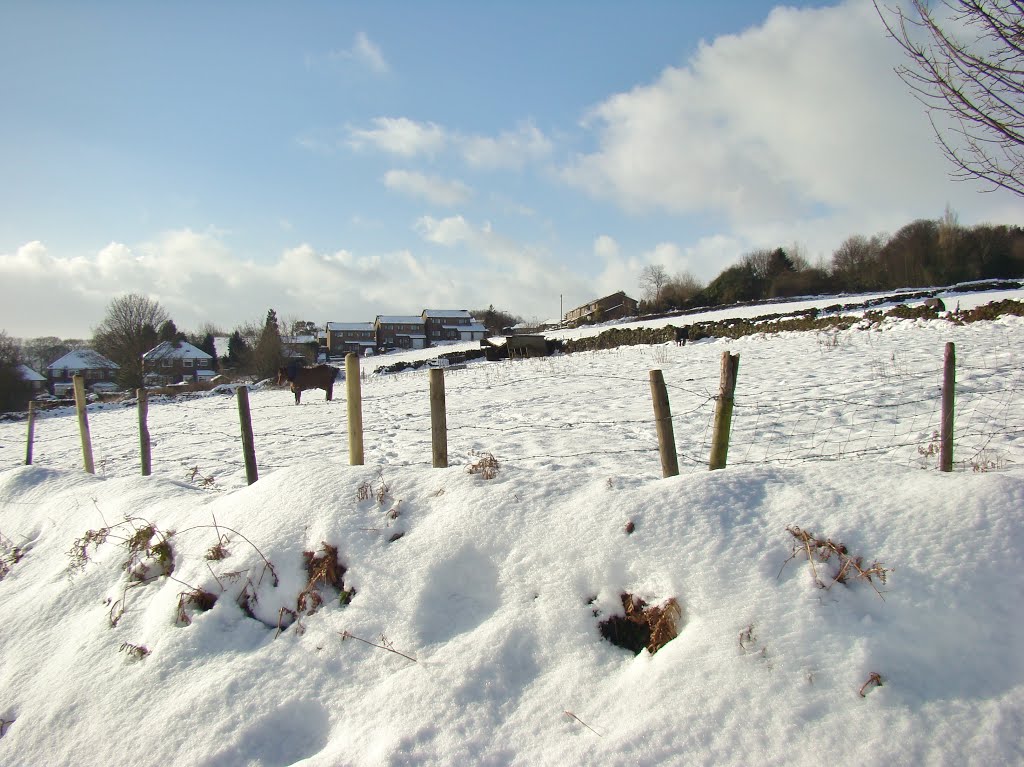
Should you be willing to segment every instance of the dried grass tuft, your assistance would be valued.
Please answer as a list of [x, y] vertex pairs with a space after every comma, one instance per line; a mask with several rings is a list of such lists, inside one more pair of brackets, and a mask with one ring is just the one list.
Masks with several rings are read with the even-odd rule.
[[681, 606], [674, 597], [656, 605], [650, 605], [643, 600], [624, 591], [620, 596], [624, 612], [624, 616], [612, 616], [599, 623], [599, 629], [602, 636], [613, 644], [638, 654], [645, 648], [653, 655], [677, 636], [682, 626], [683, 611]]
[[488, 480], [495, 478], [499, 468], [499, 464], [496, 458], [490, 452], [484, 452], [478, 453], [474, 451], [471, 455], [477, 458], [476, 462], [471, 463], [467, 468], [468, 473], [475, 475], [480, 475], [483, 479]]
[[[794, 539], [791, 555], [783, 564], [779, 572], [779, 577], [788, 562], [802, 554], [806, 556], [811, 566], [814, 581], [820, 588], [828, 589], [837, 582], [846, 585], [854, 578], [868, 582], [881, 599], [885, 600], [875, 583], [874, 577], [883, 585], [887, 583], [888, 574], [892, 572], [892, 568], [885, 568], [882, 563], [875, 561], [865, 567], [863, 557], [851, 555], [845, 545], [833, 541], [829, 538], [821, 538], [797, 526], [785, 528]], [[833, 570], [830, 583], [825, 583], [819, 575], [815, 562], [832, 564]]]

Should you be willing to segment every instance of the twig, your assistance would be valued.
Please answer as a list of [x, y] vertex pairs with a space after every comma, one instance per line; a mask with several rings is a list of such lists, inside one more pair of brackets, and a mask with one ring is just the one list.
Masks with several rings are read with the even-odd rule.
[[400, 656], [414, 662], [418, 662], [417, 659], [383, 644], [377, 644], [357, 636], [345, 630], [345, 631], [339, 633], [343, 641], [347, 639], [354, 639], [375, 648], [382, 649]]
[[568, 716], [575, 720], [599, 737], [603, 737], [603, 735], [595, 729], [589, 725], [581, 719], [574, 713], [565, 709], [564, 713]]

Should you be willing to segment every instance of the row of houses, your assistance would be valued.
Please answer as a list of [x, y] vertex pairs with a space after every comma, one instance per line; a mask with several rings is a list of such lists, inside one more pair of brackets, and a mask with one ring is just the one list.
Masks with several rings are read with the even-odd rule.
[[[421, 349], [449, 342], [482, 341], [488, 333], [485, 326], [465, 310], [446, 310], [426, 309], [419, 315], [378, 315], [373, 322], [328, 322], [318, 337], [285, 338], [286, 347], [318, 346], [321, 354], [334, 359], [353, 352], [360, 355], [394, 349]], [[21, 366], [21, 376], [36, 392], [47, 391], [58, 396], [68, 395], [73, 388], [73, 375], [83, 375], [87, 388], [93, 391], [116, 390], [117, 364], [92, 349], [81, 349], [66, 354], [47, 367], [45, 376], [25, 366]], [[146, 385], [157, 385], [187, 381], [208, 381], [216, 375], [214, 357], [189, 343], [164, 341], [143, 355]], [[562, 321], [572, 324], [636, 316], [637, 302], [620, 291], [569, 311]], [[522, 325], [508, 330], [510, 334], [536, 333], [539, 327]]]
[[[115, 382], [120, 366], [103, 355], [91, 349], [79, 349], [64, 355], [47, 367], [45, 376], [24, 365], [20, 366], [21, 377], [29, 384], [34, 393], [48, 392], [58, 396], [66, 396], [73, 391], [73, 376], [82, 375], [86, 388], [93, 392], [114, 391], [119, 388]], [[176, 342], [164, 341], [143, 355], [146, 385], [157, 385], [186, 381], [207, 381], [215, 376], [214, 361], [211, 355], [184, 341]]]
[[350, 353], [364, 354], [368, 351], [380, 351], [392, 349], [421, 349], [447, 342], [466, 341], [478, 341], [484, 338], [487, 332], [485, 327], [466, 310], [436, 310], [426, 309], [419, 315], [380, 315], [372, 322], [358, 322], [354, 323], [330, 322], [326, 323], [324, 343], [326, 354], [332, 358]]

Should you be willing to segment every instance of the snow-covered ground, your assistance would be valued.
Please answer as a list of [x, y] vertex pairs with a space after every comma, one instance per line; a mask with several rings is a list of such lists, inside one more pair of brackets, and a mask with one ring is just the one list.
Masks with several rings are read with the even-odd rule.
[[[1020, 764], [1024, 759], [1024, 622], [1018, 609], [1024, 594], [1024, 318], [960, 325], [939, 321], [888, 321], [880, 327], [617, 349], [514, 362], [474, 362], [445, 376], [451, 468], [432, 469], [427, 373], [367, 376], [363, 383], [366, 465], [348, 466], [345, 385], [326, 403], [321, 392], [306, 392], [298, 408], [287, 391], [268, 386], [249, 392], [260, 481], [246, 486], [235, 398], [215, 394], [150, 403], [154, 475], [139, 477], [137, 411], [121, 405], [90, 408], [96, 475], [83, 473], [74, 413], [54, 410], [36, 422], [35, 466], [23, 467], [25, 422], [0, 422], [0, 552], [9, 570], [0, 583], [0, 765], [755, 764]], [[598, 621], [620, 612], [624, 590], [655, 604], [674, 597], [683, 610], [679, 636], [657, 652], [635, 655], [600, 638]], [[728, 469], [706, 471], [720, 357], [725, 349], [741, 356]], [[951, 340], [957, 348], [956, 472], [935, 471], [943, 346]], [[682, 474], [662, 479], [649, 388], [649, 370], [662, 369], [669, 391]], [[793, 526], [838, 543], [888, 575], [831, 584], [836, 561], [808, 563]], [[313, 604], [303, 552], [320, 553], [336, 546], [351, 599], [322, 586], [323, 606], [294, 623], [290, 611]], [[151, 558], [131, 565], [124, 541], [152, 525], [151, 547], [166, 537], [174, 558], [169, 577], [159, 575]], [[88, 530], [111, 529], [72, 573], [69, 553]], [[467, 470], [490, 454], [499, 466], [492, 480]], [[197, 588], [217, 599], [206, 612], [188, 600]], [[206, 558], [221, 541], [226, 558]]]

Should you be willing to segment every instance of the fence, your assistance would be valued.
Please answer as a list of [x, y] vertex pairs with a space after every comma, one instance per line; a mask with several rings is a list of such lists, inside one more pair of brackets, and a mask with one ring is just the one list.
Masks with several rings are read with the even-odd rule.
[[[343, 403], [318, 400], [310, 391], [299, 408], [278, 392], [255, 392], [245, 417], [238, 393], [238, 415], [225, 397], [206, 396], [163, 401], [156, 396], [131, 411], [122, 406], [93, 407], [89, 412], [99, 422], [96, 471], [114, 476], [140, 472], [149, 446], [158, 471], [205, 482], [229, 475], [255, 481], [258, 471], [331, 458], [341, 461], [348, 445], [350, 463], [362, 463], [363, 440], [371, 464], [445, 466], [451, 457], [487, 452], [508, 463], [537, 468], [594, 467], [610, 472], [624, 464], [661, 465], [663, 474], [707, 469], [716, 451], [728, 466], [870, 457], [923, 467], [937, 467], [942, 453], [942, 381], [947, 365], [937, 350], [932, 360], [875, 355], [857, 369], [847, 364], [838, 378], [829, 371], [830, 351], [819, 339], [819, 366], [797, 375], [792, 365], [778, 359], [771, 370], [748, 348], [737, 377], [725, 444], [715, 447], [716, 411], [721, 435], [724, 398], [710, 345], [702, 355], [699, 346], [594, 352], [522, 362], [483, 363], [458, 371], [402, 374], [369, 378], [355, 413], [367, 426], [359, 431], [358, 462], [349, 429], [356, 400], [349, 386]], [[1024, 373], [1011, 351], [985, 361], [962, 355], [955, 368], [958, 378], [952, 442], [957, 469], [992, 470], [1013, 463], [1024, 450]], [[25, 460], [68, 468], [76, 464], [77, 436], [70, 419], [34, 416], [29, 422]], [[251, 423], [251, 466], [243, 450], [246, 422]], [[649, 366], [637, 373], [636, 355]], [[675, 448], [675, 468], [665, 450]]]

